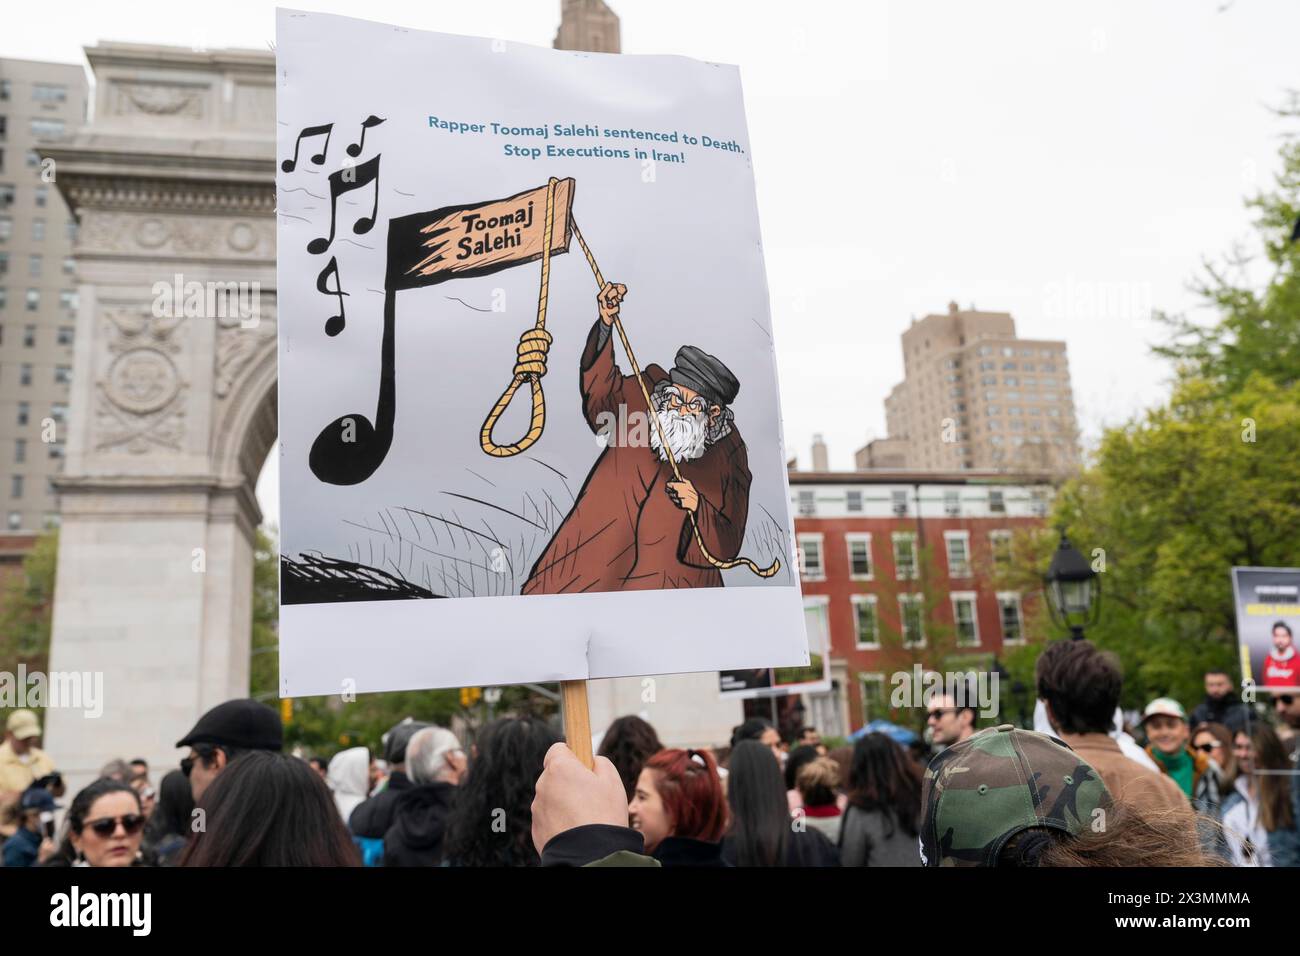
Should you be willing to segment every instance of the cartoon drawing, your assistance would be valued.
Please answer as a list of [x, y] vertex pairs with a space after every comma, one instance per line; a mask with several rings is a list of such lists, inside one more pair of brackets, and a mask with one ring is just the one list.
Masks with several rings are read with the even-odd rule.
[[[458, 519], [406, 508], [400, 509], [473, 535], [486, 560], [471, 568], [468, 586], [453, 568], [456, 593], [483, 593], [473, 582], [475, 573], [531, 568], [517, 594], [723, 586], [722, 570], [741, 566], [766, 579], [782, 568], [778, 558], [766, 569], [737, 554], [745, 540], [751, 479], [746, 450], [730, 409], [741, 384], [721, 360], [690, 344], [679, 349], [670, 371], [656, 365], [640, 370], [619, 315], [627, 287], [606, 282], [572, 215], [575, 180], [551, 178], [546, 185], [503, 198], [398, 217], [388, 221], [379, 389], [375, 420], [360, 413], [345, 414], [321, 430], [310, 448], [309, 467], [319, 481], [339, 485], [363, 483], [382, 465], [391, 447], [397, 406], [395, 355], [397, 292], [482, 275], [541, 260], [536, 322], [520, 335], [511, 380], [485, 418], [480, 433], [480, 451], [493, 458], [512, 458], [534, 445], [545, 431], [546, 407], [542, 383], [552, 337], [546, 326], [552, 256], [568, 253], [570, 239], [575, 237], [597, 282], [599, 319], [591, 329], [579, 364], [582, 405], [587, 424], [606, 443], [567, 513], [550, 507], [534, 521], [523, 511], [452, 491], [441, 492], [525, 522], [545, 535], [541, 556], [526, 542], [514, 553], [527, 561], [509, 561], [507, 543], [485, 524], [486, 533], [469, 528]], [[284, 561], [287, 602], [301, 600], [440, 596], [429, 584], [413, 585], [365, 563], [318, 555]], [[529, 385], [532, 406], [528, 430], [518, 441], [499, 444], [493, 435], [498, 421], [523, 385]], [[375, 208], [353, 228], [358, 234], [372, 227], [378, 203], [379, 156], [346, 177], [330, 174], [331, 198], [374, 182]], [[326, 321], [325, 333], [333, 338], [347, 326], [337, 262], [333, 257], [316, 279], [317, 292], [336, 297], [339, 314]], [[611, 425], [640, 417], [640, 441], [611, 435]], [[334, 240], [335, 204], [332, 200], [329, 236], [311, 241], [311, 255], [324, 254]], [[419, 549], [441, 559], [458, 559], [397, 537], [397, 556]], [[617, 366], [613, 341], [617, 335], [632, 371], [625, 375]], [[300, 136], [327, 135], [329, 126], [307, 127]], [[379, 558], [402, 574], [384, 548]], [[365, 127], [384, 122], [372, 116]], [[451, 590], [443, 573], [443, 594]]]
[[[629, 589], [722, 586], [721, 573], [711, 554], [736, 554], [744, 537], [751, 477], [744, 444], [730, 408], [741, 385], [722, 361], [690, 344], [679, 349], [670, 372], [651, 364], [639, 376], [651, 388], [648, 407], [637, 378], [620, 372], [614, 356], [613, 327], [627, 288], [607, 283], [598, 296], [599, 318], [590, 331], [580, 362], [581, 395], [588, 426], [606, 441], [574, 505], [531, 572], [520, 593], [560, 593]], [[623, 439], [609, 428], [614, 421], [635, 421], [638, 414], [652, 418], [656, 427], [648, 429], [648, 441]]]

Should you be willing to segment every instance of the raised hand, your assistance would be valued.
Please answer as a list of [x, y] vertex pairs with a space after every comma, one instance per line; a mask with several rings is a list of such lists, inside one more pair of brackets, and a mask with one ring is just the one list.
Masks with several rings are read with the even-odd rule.
[[621, 302], [627, 293], [626, 285], [606, 282], [598, 294], [598, 306], [601, 321], [607, 326], [611, 326], [616, 318], [618, 318]]

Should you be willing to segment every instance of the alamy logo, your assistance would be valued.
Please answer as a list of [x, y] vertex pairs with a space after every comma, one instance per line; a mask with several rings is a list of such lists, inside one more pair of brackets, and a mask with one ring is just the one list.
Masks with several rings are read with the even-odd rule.
[[81, 893], [78, 886], [73, 885], [69, 893], [56, 893], [51, 898], [50, 925], [56, 927], [130, 927], [134, 936], [149, 936], [151, 929], [151, 894], [146, 892], [123, 893]]
[[53, 672], [27, 671], [25, 664], [20, 664], [16, 673], [0, 670], [0, 709], [27, 708], [82, 709], [86, 718], [99, 718], [103, 712], [103, 672]]

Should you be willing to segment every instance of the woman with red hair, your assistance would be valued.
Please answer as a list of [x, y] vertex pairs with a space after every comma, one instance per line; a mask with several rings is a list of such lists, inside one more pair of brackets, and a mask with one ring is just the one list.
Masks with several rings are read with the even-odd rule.
[[646, 761], [638, 778], [629, 807], [632, 827], [642, 834], [646, 851], [664, 866], [720, 867], [726, 865], [721, 858], [721, 840], [727, 825], [727, 804], [714, 759], [707, 750], [663, 749]]

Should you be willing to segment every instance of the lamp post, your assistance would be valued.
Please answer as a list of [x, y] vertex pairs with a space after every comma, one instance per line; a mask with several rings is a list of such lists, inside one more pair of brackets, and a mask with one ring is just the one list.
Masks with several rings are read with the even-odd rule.
[[1070, 629], [1074, 640], [1083, 639], [1085, 626], [1095, 624], [1099, 615], [1101, 591], [1100, 577], [1087, 560], [1070, 542], [1063, 529], [1059, 545], [1053, 557], [1045, 579], [1049, 611], [1056, 626]]

